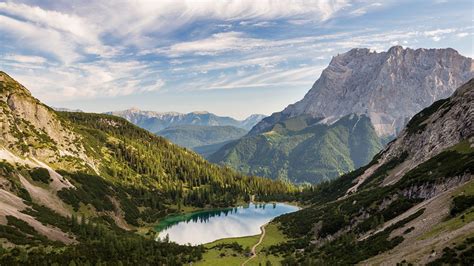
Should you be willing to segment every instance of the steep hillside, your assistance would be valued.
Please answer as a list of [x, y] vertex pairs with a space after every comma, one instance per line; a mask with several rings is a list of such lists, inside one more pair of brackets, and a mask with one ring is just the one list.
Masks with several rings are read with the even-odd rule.
[[271, 248], [270, 253], [279, 254], [285, 257], [283, 265], [294, 265], [299, 262], [305, 265], [334, 264], [386, 264], [393, 265], [400, 263], [425, 264], [432, 261], [433, 265], [450, 264], [472, 265], [474, 261], [474, 186], [473, 174], [474, 166], [474, 78], [457, 90], [452, 97], [436, 102], [413, 117], [397, 139], [390, 143], [386, 149], [375, 157], [371, 163], [331, 182], [322, 184], [305, 195], [308, 204], [313, 206], [278, 218], [274, 221], [293, 240]]
[[277, 179], [287, 179], [294, 182], [307, 182], [316, 183], [329, 180], [363, 165], [371, 159], [382, 147], [380, 142], [368, 118], [364, 116], [350, 115], [331, 125], [323, 124], [321, 120], [305, 116], [294, 117], [278, 123], [268, 132], [254, 136], [248, 136], [228, 144], [208, 158], [212, 161], [219, 162], [225, 165], [231, 166], [245, 173], [271, 177]]
[[[232, 167], [243, 172], [268, 176], [274, 178], [286, 178], [298, 182], [306, 181], [314, 183], [333, 178], [368, 163], [377, 152], [402, 129], [413, 115], [437, 100], [448, 97], [459, 86], [474, 76], [473, 60], [462, 56], [452, 49], [404, 49], [398, 45], [385, 52], [373, 52], [368, 49], [354, 49], [333, 58], [329, 65], [302, 100], [264, 119], [253, 128], [246, 137], [226, 145], [209, 157], [214, 162]], [[328, 134], [327, 132], [307, 135], [307, 131], [315, 127], [332, 129], [337, 125], [346, 124], [347, 116], [366, 117], [360, 121], [364, 122], [353, 130], [349, 127], [342, 132]], [[282, 132], [274, 129], [284, 124], [294, 124], [302, 120], [314, 121], [295, 130]], [[351, 139], [358, 143], [353, 145]]]
[[[167, 214], [178, 212], [184, 207], [195, 208], [230, 206], [248, 199], [253, 194], [258, 198], [290, 193], [295, 189], [287, 184], [262, 178], [243, 176], [232, 170], [210, 164], [199, 156], [130, 123], [124, 119], [108, 115], [67, 112], [56, 112], [34, 99], [26, 89], [2, 71], [0, 77], [1, 130], [0, 151], [0, 236], [3, 248], [0, 254], [0, 264], [70, 264], [72, 259], [75, 264], [96, 263], [105, 259], [112, 264], [124, 263], [179, 264], [197, 260], [202, 252], [201, 248], [183, 247], [174, 244], [154, 242], [154, 234], [145, 230]], [[134, 229], [146, 233], [145, 237], [135, 234]], [[36, 247], [27, 251], [26, 245]]]
[[44, 105], [30, 95], [29, 91], [10, 77], [5, 72], [0, 72], [0, 129], [0, 145], [20, 155], [32, 155], [37, 159], [54, 165], [58, 167], [81, 168], [87, 167], [95, 169], [94, 163], [86, 154], [84, 146], [80, 144], [80, 137], [73, 133], [68, 127], [64, 126], [57, 114], [50, 108]]
[[117, 116], [122, 117], [136, 125], [145, 129], [151, 132], [157, 132], [170, 127], [189, 125], [204, 126], [233, 126], [249, 130], [262, 119], [266, 116], [262, 115], [251, 115], [246, 119], [241, 121], [228, 117], [223, 117], [207, 112], [193, 112], [185, 114], [174, 112], [161, 113], [150, 111], [144, 111], [134, 108], [126, 110], [110, 112], [106, 113]]
[[186, 125], [184, 126], [169, 127], [156, 133], [158, 135], [163, 137], [180, 146], [192, 149], [199, 153], [201, 146], [215, 145], [220, 143], [227, 142], [231, 140], [235, 140], [245, 135], [248, 132], [244, 129], [231, 126], [208, 126]]

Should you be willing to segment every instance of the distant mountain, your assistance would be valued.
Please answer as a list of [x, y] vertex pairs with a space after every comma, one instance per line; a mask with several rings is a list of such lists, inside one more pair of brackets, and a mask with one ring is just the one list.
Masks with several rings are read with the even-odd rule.
[[254, 126], [267, 116], [266, 115], [258, 114], [253, 114], [241, 121], [240, 122], [240, 127], [245, 129], [248, 130], [252, 129]]
[[78, 109], [73, 109], [61, 107], [52, 107], [55, 111], [66, 112], [83, 112], [82, 110]]
[[[333, 58], [329, 65], [302, 100], [262, 120], [244, 138], [226, 145], [209, 157], [211, 161], [226, 165], [247, 173], [256, 173], [274, 178], [287, 178], [296, 182], [307, 181], [314, 183], [333, 178], [365, 164], [391, 139], [402, 129], [413, 115], [435, 101], [449, 96], [459, 86], [474, 76], [472, 59], [460, 55], [454, 49], [404, 49], [400, 46], [395, 46], [384, 52], [373, 52], [368, 49], [354, 49]], [[350, 128], [349, 117], [362, 122], [362, 128]], [[324, 129], [319, 132], [314, 131]]]
[[272, 253], [284, 257], [282, 265], [472, 265], [474, 261], [473, 255], [474, 211], [474, 79], [457, 89], [452, 97], [437, 101], [414, 116], [395, 140], [391, 143], [367, 165], [328, 183], [322, 184], [306, 194], [306, 203], [309, 207], [297, 212], [278, 217], [273, 222], [282, 228], [291, 241], [272, 247]]
[[[166, 138], [172, 142], [183, 147], [193, 149], [199, 153], [201, 146], [208, 146], [208, 148], [204, 154], [208, 154], [213, 151], [209, 151], [209, 145], [214, 146], [214, 151], [221, 147], [225, 143], [231, 140], [235, 140], [243, 136], [247, 133], [247, 130], [231, 126], [212, 126], [190, 125], [183, 125], [181, 126], [169, 127], [156, 133], [158, 135]], [[216, 144], [221, 144], [221, 146], [216, 146]]]
[[230, 142], [208, 158], [210, 161], [219, 162], [221, 157], [226, 159], [222, 163], [245, 173], [289, 180], [295, 182], [307, 182], [316, 183], [331, 179], [365, 164], [383, 147], [368, 117], [364, 116], [349, 115], [330, 125], [321, 123], [321, 119], [304, 116], [297, 116], [277, 123], [270, 131], [256, 135], [248, 135], [234, 142]]
[[208, 159], [211, 155], [215, 153], [219, 150], [224, 146], [236, 140], [229, 140], [227, 141], [221, 142], [212, 144], [194, 147], [193, 150], [198, 153], [205, 158], [207, 158]]
[[252, 115], [244, 120], [240, 121], [230, 117], [223, 117], [204, 111], [187, 113], [187, 114], [172, 112], [163, 113], [151, 111], [144, 111], [134, 108], [126, 110], [120, 111], [106, 112], [109, 114], [122, 117], [135, 124], [151, 132], [157, 132], [166, 128], [185, 125], [210, 126], [233, 126], [249, 130], [265, 116], [263, 115]]

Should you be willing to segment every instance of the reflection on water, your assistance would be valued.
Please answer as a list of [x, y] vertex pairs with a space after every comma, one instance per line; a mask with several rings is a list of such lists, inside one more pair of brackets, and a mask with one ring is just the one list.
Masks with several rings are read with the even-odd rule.
[[[221, 210], [217, 210], [195, 213], [191, 215], [180, 217], [172, 217], [167, 221], [162, 221], [156, 230], [161, 230], [158, 237], [162, 239], [168, 235], [171, 241], [181, 244], [190, 244], [194, 245], [208, 243], [218, 239], [233, 237], [237, 237], [255, 235], [260, 233], [260, 226], [268, 222], [272, 219], [283, 214], [296, 211], [298, 208], [291, 205], [280, 203], [274, 204], [252, 204], [245, 206]], [[163, 229], [163, 224], [167, 225]]]

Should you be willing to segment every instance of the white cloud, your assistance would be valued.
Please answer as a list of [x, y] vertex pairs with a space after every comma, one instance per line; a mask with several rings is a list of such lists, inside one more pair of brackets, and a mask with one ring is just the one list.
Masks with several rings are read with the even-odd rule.
[[383, 6], [381, 3], [376, 2], [376, 3], [369, 4], [369, 5], [358, 8], [350, 12], [350, 14], [356, 16], [360, 16], [364, 15], [368, 12], [372, 10], [380, 7]]
[[449, 28], [445, 29], [435, 29], [437, 30], [424, 31], [423, 34], [424, 36], [429, 37], [434, 41], [437, 42], [444, 38], [445, 38], [446, 35], [451, 34], [457, 31], [457, 30], [452, 28]]
[[153, 50], [143, 51], [144, 54], [153, 52], [173, 57], [181, 56], [186, 54], [207, 55], [213, 55], [233, 51], [237, 51], [241, 52], [259, 49], [265, 50], [272, 49], [279, 47], [284, 47], [304, 44], [333, 37], [332, 35], [323, 36], [291, 38], [279, 40], [272, 40], [249, 37], [244, 32], [225, 32], [214, 34], [208, 38], [192, 41], [177, 43], [170, 46]]
[[52, 101], [56, 102], [82, 98], [110, 97], [128, 95], [147, 92], [158, 91], [164, 86], [165, 82], [156, 71], [152, 71], [149, 66], [138, 61], [112, 62], [105, 60], [92, 63], [80, 63], [73, 66], [44, 66], [40, 68], [28, 68], [23, 65], [9, 65], [15, 73], [14, 77], [20, 81], [36, 95], [40, 95], [42, 100], [50, 102]]
[[62, 13], [60, 12], [41, 9], [40, 7], [21, 4], [17, 4], [10, 2], [6, 3], [0, 3], [0, 11], [6, 14], [35, 24], [40, 27], [49, 28], [67, 33], [81, 41], [91, 43], [99, 43], [98, 36], [99, 32], [96, 26], [87, 22], [85, 19], [75, 15]]
[[62, 35], [56, 31], [49, 29], [43, 29], [34, 24], [24, 22], [0, 15], [0, 32], [6, 36], [10, 37], [16, 40], [15, 45], [21, 45], [22, 48], [28, 48], [31, 50], [41, 51], [53, 56], [57, 59], [63, 62], [71, 62], [80, 58], [80, 54], [74, 50], [76, 49], [74, 44], [64, 39]]
[[294, 69], [277, 69], [261, 71], [257, 73], [253, 71], [246, 71], [240, 75], [235, 76], [233, 75], [222, 75], [219, 79], [211, 78], [203, 78], [195, 82], [192, 87], [185, 87], [181, 89], [188, 90], [188, 89], [197, 90], [206, 90], [225, 89], [248, 88], [268, 87], [275, 86], [288, 86], [292, 87], [297, 86], [310, 86], [320, 74], [324, 66], [311, 66], [309, 67], [302, 67]]
[[20, 63], [35, 64], [43, 64], [47, 62], [46, 58], [38, 56], [33, 56], [14, 54], [8, 54], [2, 57], [3, 60], [6, 60]]
[[158, 1], [138, 0], [133, 2], [127, 1], [106, 1], [80, 9], [78, 13], [82, 16], [87, 18], [88, 22], [100, 26], [101, 30], [121, 37], [121, 41], [127, 44], [132, 44], [142, 48], [150, 48], [156, 44], [155, 36], [162, 36], [193, 22], [200, 20], [216, 20], [224, 22], [228, 22], [245, 20], [251, 21], [258, 27], [270, 22], [265, 21], [279, 19], [304, 19], [318, 22], [327, 20], [333, 17], [344, 8], [350, 6], [349, 0], [264, 0], [216, 1], [212, 0], [190, 1], [164, 0]]

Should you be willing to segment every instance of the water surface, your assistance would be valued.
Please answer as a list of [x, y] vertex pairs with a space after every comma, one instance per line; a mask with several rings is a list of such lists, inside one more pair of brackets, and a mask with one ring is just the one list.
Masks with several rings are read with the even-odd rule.
[[223, 238], [249, 236], [253, 235], [260, 234], [260, 226], [281, 215], [292, 212], [297, 211], [298, 207], [291, 205], [282, 203], [256, 204], [253, 203], [246, 206], [219, 210], [204, 211], [188, 214], [169, 217], [161, 221], [155, 228], [159, 233], [158, 237], [162, 239], [168, 236], [170, 240], [179, 244], [188, 244], [195, 245], [207, 243]]

